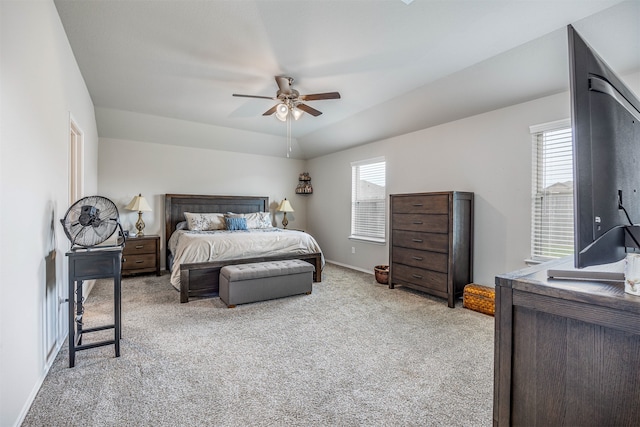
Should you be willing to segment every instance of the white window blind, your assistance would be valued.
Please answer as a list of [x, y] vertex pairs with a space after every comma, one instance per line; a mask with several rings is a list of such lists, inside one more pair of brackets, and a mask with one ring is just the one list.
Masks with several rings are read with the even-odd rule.
[[381, 242], [385, 242], [386, 219], [386, 162], [384, 157], [352, 163], [352, 183], [351, 238]]
[[573, 168], [572, 131], [568, 121], [561, 121], [550, 124], [532, 127], [533, 142], [532, 195], [532, 229], [531, 246], [532, 258], [540, 261], [562, 257], [572, 254], [574, 250], [573, 242], [574, 236], [573, 199]]

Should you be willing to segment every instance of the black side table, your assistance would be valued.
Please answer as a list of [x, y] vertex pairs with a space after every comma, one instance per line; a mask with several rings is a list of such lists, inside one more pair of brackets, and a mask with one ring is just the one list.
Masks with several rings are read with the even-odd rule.
[[[108, 248], [84, 249], [67, 252], [69, 267], [68, 299], [69, 303], [69, 367], [75, 367], [75, 355], [77, 351], [113, 344], [115, 348], [115, 356], [120, 357], [121, 317], [121, 279], [122, 247], [110, 247]], [[82, 320], [84, 311], [82, 285], [84, 280], [101, 278], [114, 278], [114, 324], [107, 325], [84, 329]], [[114, 328], [114, 340], [106, 340], [82, 345], [83, 334]]]

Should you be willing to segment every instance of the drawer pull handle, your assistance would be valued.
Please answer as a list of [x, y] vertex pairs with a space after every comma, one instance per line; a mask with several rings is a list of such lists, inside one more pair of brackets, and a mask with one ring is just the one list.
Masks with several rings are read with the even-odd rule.
[[416, 207], [420, 207], [424, 205], [421, 203], [414, 203], [413, 206]]
[[140, 249], [144, 248], [144, 245], [138, 245], [134, 248], [136, 249]]
[[415, 260], [422, 261], [423, 259], [423, 257], [413, 256], [412, 258]]
[[135, 263], [139, 264], [144, 262], [141, 260], [137, 260], [136, 259]]
[[420, 225], [424, 223], [421, 221], [414, 221], [413, 224]]
[[420, 239], [413, 238], [412, 241], [418, 243], [424, 242], [422, 241], [424, 240]]
[[415, 274], [413, 274], [412, 277], [418, 279], [423, 279], [423, 276]]

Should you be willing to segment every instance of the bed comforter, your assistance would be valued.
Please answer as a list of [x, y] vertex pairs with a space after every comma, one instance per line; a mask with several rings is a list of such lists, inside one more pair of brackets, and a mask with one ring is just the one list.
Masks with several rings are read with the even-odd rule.
[[[277, 228], [260, 229], [229, 231], [228, 230], [202, 231], [176, 230], [172, 235], [168, 243], [168, 248], [172, 254], [173, 260], [171, 271], [171, 283], [176, 289], [180, 290], [180, 266], [184, 264], [219, 261], [264, 256], [272, 256], [288, 254], [299, 254], [318, 253], [322, 252], [316, 240], [310, 235], [304, 232]], [[322, 257], [322, 264], [324, 267], [324, 257]]]

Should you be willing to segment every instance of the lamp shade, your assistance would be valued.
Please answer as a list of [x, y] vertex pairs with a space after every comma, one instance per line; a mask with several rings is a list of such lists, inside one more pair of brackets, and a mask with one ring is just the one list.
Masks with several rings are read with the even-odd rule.
[[294, 212], [294, 210], [291, 205], [289, 201], [285, 198], [280, 204], [278, 207], [278, 211], [281, 212]]
[[287, 116], [289, 112], [289, 110], [288, 106], [283, 103], [277, 105], [276, 110], [276, 114], [275, 114], [278, 119], [282, 121], [286, 121]]
[[291, 111], [293, 116], [295, 120], [297, 120], [302, 116], [303, 112], [303, 111], [297, 108], [293, 108]]
[[130, 203], [125, 207], [125, 209], [133, 211], [143, 212], [146, 211], [152, 211], [152, 210], [145, 198], [139, 194], [139, 195], [134, 197]]

